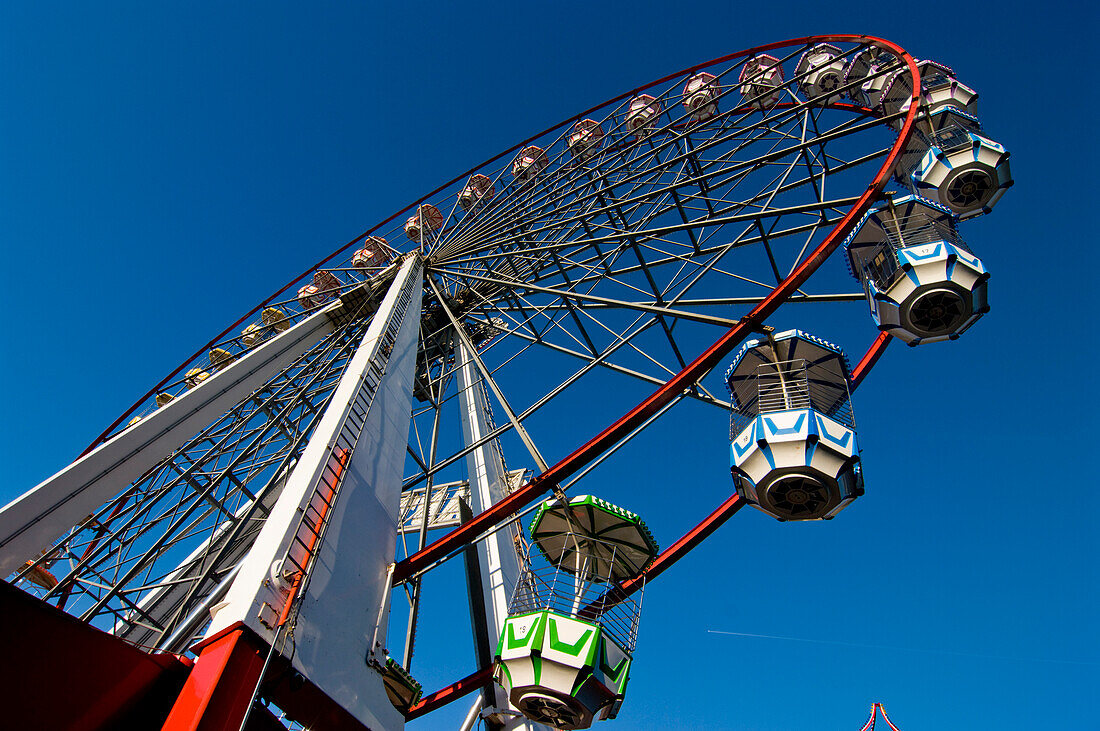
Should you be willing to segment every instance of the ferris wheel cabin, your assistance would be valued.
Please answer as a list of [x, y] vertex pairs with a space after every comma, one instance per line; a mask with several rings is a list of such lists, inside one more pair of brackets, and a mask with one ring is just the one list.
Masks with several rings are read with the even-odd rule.
[[278, 307], [268, 306], [263, 309], [259, 323], [250, 323], [242, 332], [240, 338], [241, 345], [247, 349], [273, 336], [283, 332], [290, 328], [290, 323], [285, 312]]
[[338, 277], [328, 270], [319, 270], [314, 273], [312, 283], [299, 288], [297, 295], [297, 299], [303, 310], [308, 310], [319, 306], [334, 299], [338, 294], [341, 283]]
[[[1009, 165], [1009, 154], [1004, 147], [984, 134], [976, 112], [977, 92], [958, 81], [950, 67], [924, 59], [916, 63], [920, 77], [920, 107], [914, 130], [895, 172], [895, 178], [914, 192], [937, 201], [963, 220], [988, 213], [1013, 183]], [[887, 123], [899, 130], [912, 102], [913, 80], [908, 68], [900, 68], [888, 75], [875, 77], [883, 80], [880, 94], [865, 93], [870, 80], [861, 87], [864, 91], [852, 97], [892, 118]], [[871, 74], [882, 65], [860, 61], [857, 71], [866, 67]], [[858, 55], [849, 68], [850, 75], [857, 66]]]
[[593, 496], [583, 495], [571, 498], [566, 505], [556, 499], [542, 503], [530, 524], [532, 543], [512, 597], [496, 653], [498, 683], [506, 690], [513, 705], [532, 721], [564, 729], [586, 729], [596, 720], [615, 718], [623, 702], [636, 639], [641, 600], [618, 595], [618, 583], [639, 577], [655, 558], [659, 548], [640, 516]]
[[793, 330], [746, 342], [738, 352], [725, 377], [734, 405], [731, 422], [731, 469], [738, 493], [752, 506], [782, 521], [831, 519], [864, 491], [849, 391], [849, 370], [846, 357], [840, 347], [801, 331]]
[[779, 101], [782, 94], [784, 81], [784, 71], [778, 60], [770, 55], [762, 54], [751, 59], [743, 66], [739, 76], [739, 91], [745, 101], [755, 108], [761, 110], [773, 108]]
[[841, 57], [842, 51], [838, 47], [825, 43], [815, 45], [801, 56], [796, 67], [795, 74], [799, 91], [808, 99], [825, 104], [839, 101], [842, 95], [836, 91], [843, 85], [846, 66]]
[[949, 118], [948, 122], [928, 135], [929, 147], [919, 164], [910, 174], [912, 185], [919, 194], [935, 198], [963, 220], [989, 212], [1013, 183], [1009, 166], [1009, 154], [1003, 146], [984, 136], [962, 121], [966, 119], [965, 113], [951, 108], [946, 108], [935, 114]]
[[482, 174], [473, 174], [458, 195], [458, 203], [463, 210], [468, 212], [484, 200], [491, 199], [496, 192], [490, 178]]
[[362, 241], [362, 246], [352, 256], [352, 267], [356, 269], [365, 269], [383, 266], [388, 262], [390, 249], [385, 238], [374, 236], [369, 236]]
[[[951, 106], [970, 115], [976, 115], [978, 93], [958, 80], [951, 68], [934, 61], [922, 60], [916, 62], [921, 81], [920, 103], [922, 118]], [[882, 111], [888, 115], [907, 112], [912, 102], [912, 76], [906, 67], [894, 72], [886, 82], [882, 97]], [[898, 118], [889, 123], [896, 129], [900, 129], [904, 118]]]
[[632, 98], [625, 120], [625, 125], [628, 130], [635, 135], [636, 139], [640, 139], [651, 133], [655, 129], [657, 121], [662, 111], [662, 106], [652, 95], [642, 94]]
[[512, 167], [512, 175], [518, 182], [524, 182], [535, 179], [549, 164], [548, 154], [540, 147], [536, 146], [527, 146], [514, 161]]
[[851, 99], [864, 106], [874, 108], [879, 104], [888, 76], [899, 63], [894, 55], [873, 45], [869, 45], [851, 58], [845, 73], [844, 84]]
[[444, 221], [443, 216], [435, 205], [428, 204], [422, 204], [416, 213], [406, 221], [404, 228], [407, 237], [414, 242], [429, 238], [432, 234], [442, 229]]
[[604, 136], [604, 131], [602, 127], [597, 121], [590, 119], [585, 119], [576, 123], [572, 131], [567, 137], [566, 144], [575, 159], [582, 160], [593, 154], [598, 148]]
[[687, 80], [682, 93], [683, 99], [682, 103], [685, 109], [690, 113], [692, 122], [701, 122], [711, 118], [718, 112], [717, 99], [721, 92], [721, 87], [716, 76], [705, 72], [701, 72], [694, 75]]
[[215, 347], [209, 350], [209, 359], [212, 366], [215, 371], [219, 371], [232, 364], [237, 357], [225, 348]]
[[980, 259], [970, 252], [957, 230], [955, 216], [944, 206], [916, 195], [910, 195], [875, 206], [862, 218], [845, 243], [852, 274], [863, 284], [874, 321], [879, 328], [911, 345], [955, 339], [988, 311], [987, 286], [989, 275]]

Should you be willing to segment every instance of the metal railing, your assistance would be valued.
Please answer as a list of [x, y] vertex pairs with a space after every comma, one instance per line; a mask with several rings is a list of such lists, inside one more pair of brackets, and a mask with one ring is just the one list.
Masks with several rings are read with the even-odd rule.
[[617, 582], [613, 577], [617, 558], [616, 545], [578, 534], [574, 550], [566, 551], [556, 564], [547, 561], [533, 546], [525, 557], [525, 564], [509, 604], [509, 615], [516, 615], [545, 610], [576, 619], [597, 624], [628, 652], [633, 652], [636, 643], [642, 596], [641, 590], [629, 597], [618, 600]]
[[734, 403], [741, 405], [731, 411], [730, 439], [735, 439], [758, 415], [796, 409], [813, 409], [854, 430], [854, 416], [852, 411], [847, 377], [834, 362], [810, 364], [803, 358], [785, 361], [765, 363], [758, 366], [752, 376], [737, 383], [733, 390]]
[[905, 151], [901, 156], [895, 170], [897, 179], [904, 184], [909, 184], [908, 178], [918, 168], [930, 148], [936, 147], [945, 152], [969, 145], [971, 141], [969, 136], [970, 132], [980, 133], [980, 123], [959, 115], [951, 115], [949, 120], [939, 129], [930, 129], [933, 120], [926, 116], [918, 117], [918, 126], [914, 131]]
[[972, 254], [951, 219], [945, 216], [935, 217], [921, 211], [908, 216], [898, 216], [892, 219], [887, 218], [883, 220], [885, 240], [877, 246], [858, 249], [853, 252], [857, 267], [863, 279], [873, 281], [878, 289], [885, 290], [894, 284], [902, 275], [897, 251], [904, 248], [939, 242], [945, 242]]

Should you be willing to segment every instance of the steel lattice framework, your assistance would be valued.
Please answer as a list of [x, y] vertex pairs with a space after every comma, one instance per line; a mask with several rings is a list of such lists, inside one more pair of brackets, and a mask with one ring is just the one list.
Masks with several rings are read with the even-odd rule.
[[[43, 600], [138, 647], [184, 654], [207, 629], [210, 607], [220, 600], [276, 502], [402, 262], [412, 256], [423, 262], [423, 301], [403, 488], [408, 493], [461, 484], [464, 458], [487, 443], [530, 471], [505, 499], [429, 544], [427, 506], [418, 525], [401, 533], [403, 549], [392, 575], [412, 606], [404, 663], [411, 662], [421, 576], [428, 570], [506, 527], [539, 496], [566, 491], [684, 398], [725, 411], [731, 408], [713, 368], [748, 335], [760, 330], [780, 305], [830, 311], [865, 298], [843, 267], [830, 257], [861, 214], [883, 194], [911, 133], [916, 107], [889, 115], [839, 99], [862, 81], [852, 81], [824, 98], [799, 94], [806, 73], [788, 78], [778, 99], [738, 82], [746, 65], [766, 52], [789, 68], [816, 43], [836, 43], [846, 63], [873, 45], [892, 58], [873, 72], [885, 78], [904, 68], [920, 79], [913, 57], [889, 42], [854, 35], [798, 39], [755, 48], [681, 71], [603, 103], [526, 140], [442, 186], [358, 237], [282, 287], [175, 369], [92, 443], [85, 454], [93, 455], [158, 414], [158, 406], [203, 392], [207, 376], [281, 338], [325, 324], [325, 332], [283, 359], [260, 384], [166, 451], [81, 520], [12, 566], [11, 580]], [[531, 434], [570, 408], [571, 387], [595, 371], [655, 392], [619, 418], [570, 425], [583, 441], [572, 453], [545, 456]], [[452, 435], [460, 347], [471, 353], [489, 411], [490, 432], [468, 445]], [[661, 555], [647, 573], [602, 601], [619, 601], [679, 559], [742, 506], [734, 494]], [[703, 118], [686, 107], [685, 81], [702, 72], [714, 75], [714, 112]], [[850, 329], [867, 352], [852, 375], [857, 386], [889, 342], [861, 320]], [[418, 704], [411, 719], [486, 683], [485, 667]], [[641, 93], [658, 113], [639, 127], [630, 106]], [[459, 203], [474, 174], [478, 194]], [[552, 356], [557, 370], [536, 367]], [[43, 520], [64, 502], [42, 510]]]

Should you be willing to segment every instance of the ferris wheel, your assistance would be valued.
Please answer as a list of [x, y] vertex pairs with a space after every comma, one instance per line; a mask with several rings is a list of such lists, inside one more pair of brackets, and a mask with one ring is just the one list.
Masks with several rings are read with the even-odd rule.
[[[416, 200], [294, 278], [191, 355], [105, 430], [76, 461], [0, 511], [0, 555], [5, 605], [27, 629], [17, 656], [32, 658], [42, 637], [64, 635], [47, 666], [30, 658], [11, 681], [44, 704], [60, 656], [74, 718], [141, 719], [144, 728], [253, 728], [280, 719], [313, 727], [394, 728], [475, 692], [466, 726], [583, 728], [617, 714], [624, 702], [639, 624], [640, 591], [747, 504], [781, 520], [831, 519], [865, 491], [850, 396], [894, 337], [915, 347], [959, 337], [987, 311], [987, 270], [960, 235], [960, 223], [989, 212], [1012, 183], [1006, 150], [985, 133], [976, 114], [977, 94], [937, 61], [919, 61], [890, 41], [839, 34], [785, 41], [730, 54], [640, 86], [533, 136]], [[630, 506], [630, 492], [584, 478], [680, 403], [731, 414], [729, 498], [699, 509], [699, 524], [682, 537], [654, 536]], [[465, 562], [476, 654], [470, 675], [425, 696], [413, 676], [423, 578], [452, 558]], [[593, 379], [650, 394], [628, 409], [616, 390], [596, 399], [578, 386]], [[92, 647], [118, 671], [83, 667], [75, 658]], [[782, 331], [770, 324], [779, 308], [807, 327]], [[389, 621], [392, 603], [408, 602], [407, 622]], [[858, 349], [855, 366], [836, 342]]]

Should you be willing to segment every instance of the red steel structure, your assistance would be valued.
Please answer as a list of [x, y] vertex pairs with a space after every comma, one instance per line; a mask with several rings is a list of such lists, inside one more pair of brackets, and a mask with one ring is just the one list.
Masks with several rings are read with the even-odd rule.
[[873, 703], [871, 710], [870, 716], [867, 722], [859, 731], [874, 731], [876, 724], [876, 719], [880, 713], [883, 720], [889, 727], [893, 731], [900, 731], [896, 725], [892, 723], [885, 711], [884, 706], [880, 703]]

